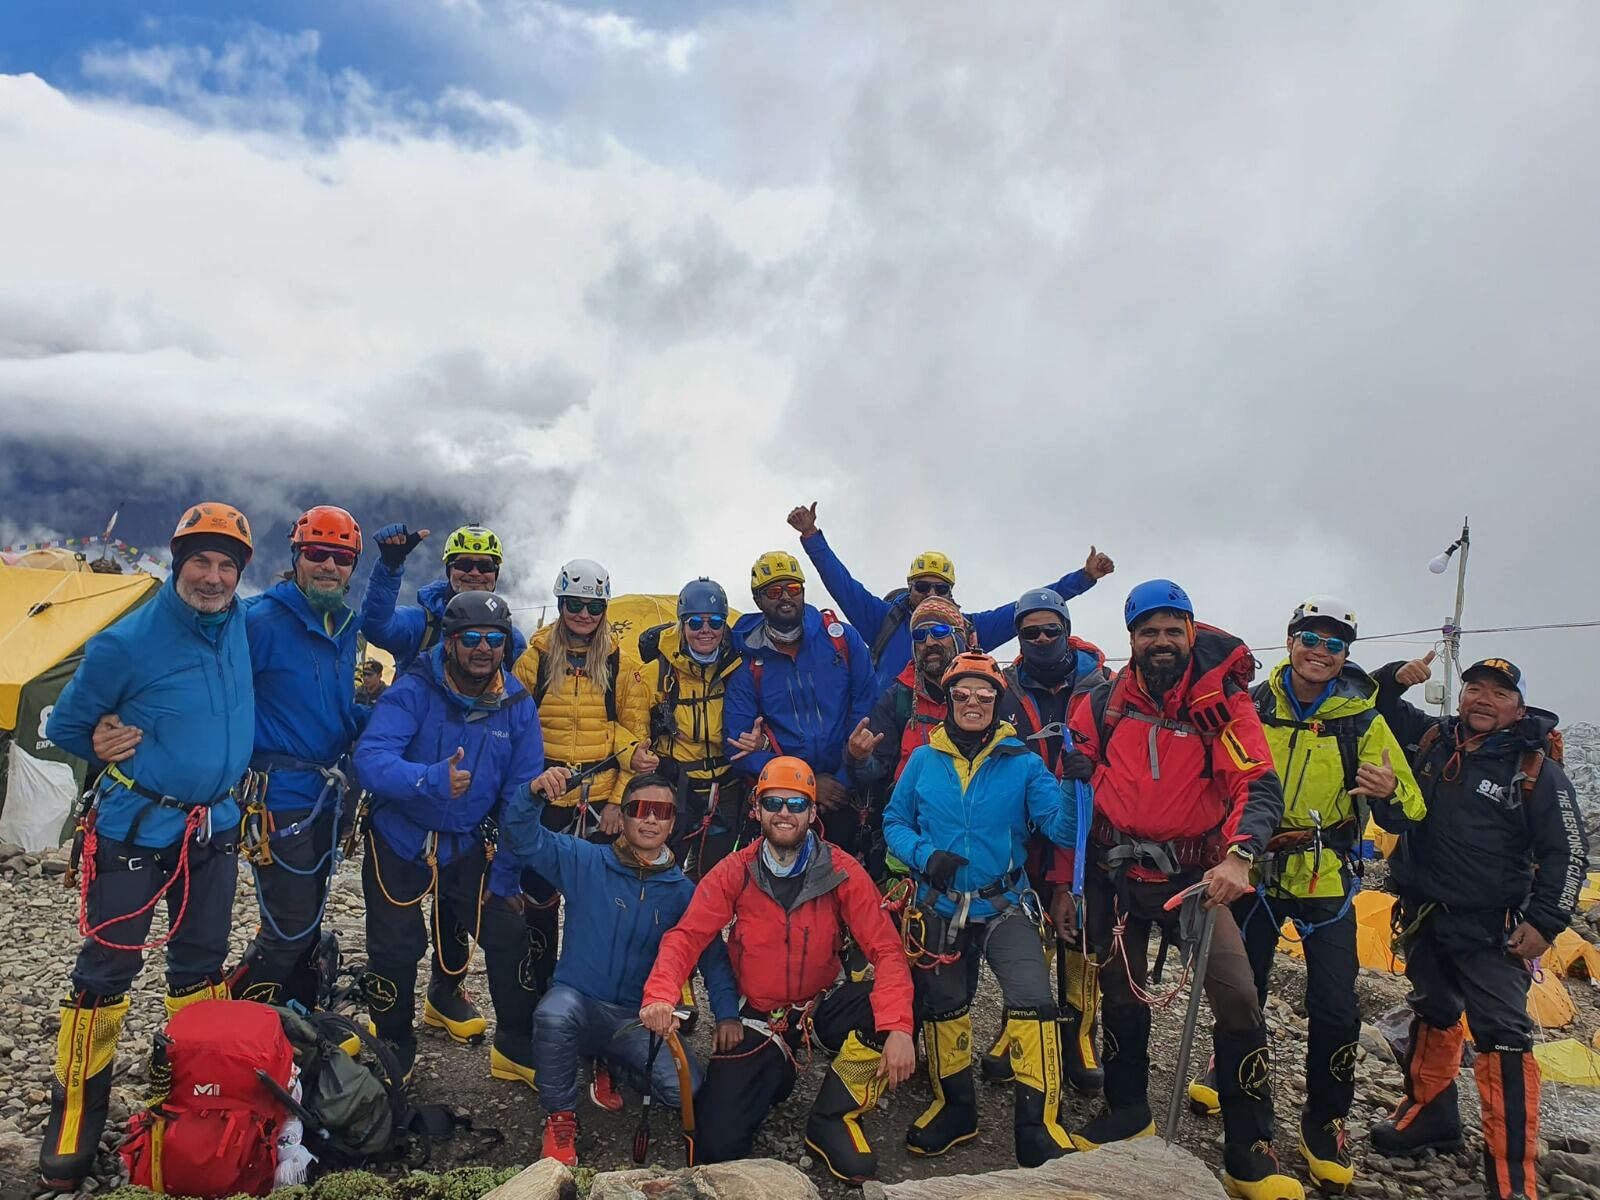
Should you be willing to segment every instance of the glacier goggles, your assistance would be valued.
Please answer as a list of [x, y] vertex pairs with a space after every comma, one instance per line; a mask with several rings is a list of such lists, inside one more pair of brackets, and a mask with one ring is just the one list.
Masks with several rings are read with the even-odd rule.
[[1324, 646], [1329, 654], [1338, 655], [1349, 649], [1349, 642], [1341, 638], [1322, 635], [1312, 631], [1301, 631], [1296, 635], [1301, 645], [1308, 649], [1315, 649], [1320, 645]]
[[505, 632], [499, 631], [466, 630], [456, 635], [461, 645], [469, 650], [475, 649], [481, 644], [485, 644], [491, 649], [497, 649], [504, 645], [507, 636]]
[[762, 810], [770, 814], [776, 814], [786, 809], [791, 814], [797, 815], [807, 811], [812, 805], [811, 799], [801, 795], [781, 795], [766, 793], [757, 798]]
[[674, 822], [677, 814], [676, 804], [673, 799], [656, 797], [648, 798], [633, 797], [623, 807], [623, 815], [631, 819], [638, 820], [652, 819], [663, 822]]
[[804, 584], [799, 582], [774, 582], [759, 590], [756, 594], [770, 600], [775, 601], [784, 597], [797, 598], [804, 594]]
[[305, 545], [298, 548], [301, 558], [313, 563], [331, 562], [338, 566], [352, 566], [357, 560], [357, 553], [349, 548], [318, 545]]
[[594, 616], [599, 616], [605, 613], [608, 601], [602, 599], [584, 600], [582, 597], [562, 597], [561, 604], [567, 613], [576, 615], [585, 611]]
[[726, 616], [719, 614], [699, 614], [685, 617], [684, 624], [692, 631], [700, 631], [708, 625], [712, 630], [719, 630], [723, 628], [726, 622]]
[[943, 639], [952, 636], [954, 629], [952, 625], [945, 623], [933, 623], [916, 626], [911, 632], [913, 642], [921, 644], [930, 638], [937, 639]]

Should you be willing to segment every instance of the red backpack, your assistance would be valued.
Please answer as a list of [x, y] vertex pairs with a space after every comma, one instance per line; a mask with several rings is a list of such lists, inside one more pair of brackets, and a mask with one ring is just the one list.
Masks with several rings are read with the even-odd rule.
[[287, 1089], [294, 1057], [275, 1009], [251, 1001], [209, 1000], [190, 1004], [171, 1019], [158, 1043], [172, 1072], [167, 1099], [131, 1117], [127, 1137], [119, 1152], [129, 1168], [130, 1182], [159, 1193], [211, 1199], [241, 1193], [263, 1197], [272, 1189], [277, 1162], [276, 1134], [285, 1108], [258, 1072]]

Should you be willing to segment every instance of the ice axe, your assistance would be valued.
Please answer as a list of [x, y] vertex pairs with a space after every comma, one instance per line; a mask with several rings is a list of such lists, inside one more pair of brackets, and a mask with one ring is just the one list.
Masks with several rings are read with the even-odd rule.
[[[651, 1032], [649, 1040], [641, 1116], [633, 1137], [633, 1160], [637, 1165], [646, 1162], [651, 1138], [651, 1107], [653, 1096], [653, 1070], [661, 1046], [665, 1044], [673, 1058], [679, 1085], [680, 1103], [680, 1117], [683, 1129], [687, 1166], [695, 1166], [693, 1082], [687, 1055], [675, 1031], [663, 1038]], [[642, 1022], [634, 1021], [621, 1027], [613, 1036], [614, 1041], [643, 1027]], [[674, 1015], [680, 1022], [688, 1018], [688, 1011], [675, 1008]]]
[[[1213, 907], [1206, 910], [1201, 927], [1190, 979], [1190, 993], [1176, 1059], [1174, 1079], [1163, 1132], [1164, 1140], [1170, 1145], [1176, 1140], [1189, 1078], [1189, 1066], [1210, 950], [1218, 909]], [[1175, 894], [1163, 906], [1167, 912], [1193, 900], [1198, 902], [1208, 886], [1202, 881]]]

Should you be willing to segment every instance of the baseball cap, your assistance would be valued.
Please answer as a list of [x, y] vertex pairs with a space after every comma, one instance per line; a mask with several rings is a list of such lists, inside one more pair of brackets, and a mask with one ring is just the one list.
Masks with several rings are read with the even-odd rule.
[[1462, 682], [1472, 681], [1475, 677], [1486, 677], [1497, 683], [1514, 688], [1526, 698], [1525, 680], [1522, 670], [1507, 659], [1495, 657], [1476, 661], [1462, 672]]

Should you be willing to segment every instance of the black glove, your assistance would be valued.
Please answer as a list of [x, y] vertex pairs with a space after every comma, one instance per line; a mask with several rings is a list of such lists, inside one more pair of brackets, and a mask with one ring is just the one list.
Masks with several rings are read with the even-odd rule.
[[1095, 773], [1095, 766], [1091, 759], [1081, 751], [1074, 750], [1061, 757], [1061, 777], [1064, 782], [1089, 782]]
[[[381, 560], [387, 567], [397, 570], [403, 568], [406, 558], [422, 539], [417, 533], [408, 531], [404, 523], [393, 523], [380, 528], [375, 535]], [[402, 543], [387, 543], [385, 539], [402, 535], [407, 539]]]
[[958, 868], [968, 865], [968, 860], [947, 850], [937, 850], [929, 856], [924, 873], [932, 885], [939, 891], [948, 891]]

